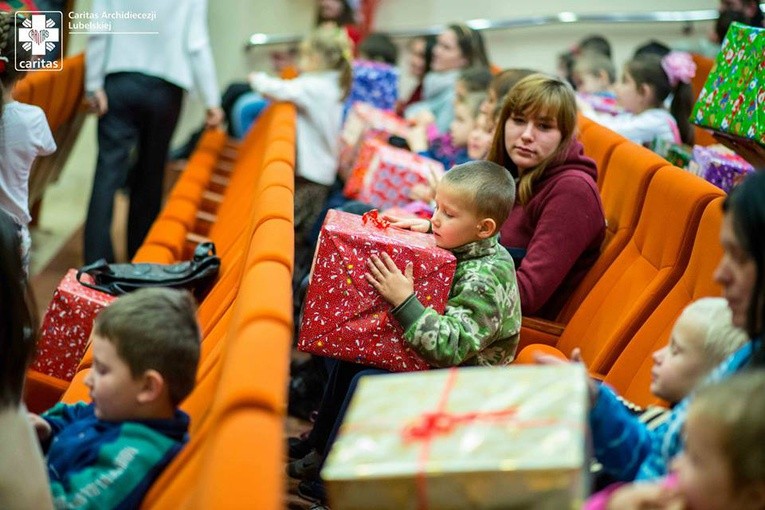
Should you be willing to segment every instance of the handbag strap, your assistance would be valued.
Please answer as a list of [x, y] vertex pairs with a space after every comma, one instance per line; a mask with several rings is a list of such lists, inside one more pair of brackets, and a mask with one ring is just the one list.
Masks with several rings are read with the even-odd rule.
[[86, 273], [93, 277], [94, 281], [96, 281], [95, 274], [109, 272], [109, 265], [106, 260], [102, 258], [92, 263], [79, 268], [76, 274], [76, 280], [82, 285], [95, 290], [112, 294], [112, 290], [107, 287], [89, 283], [81, 279], [82, 274]]

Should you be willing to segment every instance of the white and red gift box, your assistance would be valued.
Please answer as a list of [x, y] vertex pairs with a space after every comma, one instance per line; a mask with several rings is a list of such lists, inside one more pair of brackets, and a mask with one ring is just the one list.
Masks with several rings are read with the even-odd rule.
[[[76, 278], [77, 269], [70, 269], [61, 281], [55, 291], [42, 321], [41, 332], [37, 347], [37, 352], [31, 368], [37, 371], [60, 379], [71, 380], [75, 374], [78, 365], [87, 347], [95, 317], [99, 311], [110, 304], [116, 297], [87, 287], [79, 283]], [[87, 274], [82, 278], [90, 278]]]
[[356, 102], [351, 108], [343, 126], [341, 137], [339, 165], [340, 175], [345, 178], [352, 168], [362, 144], [365, 140], [375, 139], [386, 142], [390, 136], [394, 135], [406, 138], [409, 128], [407, 122], [403, 119], [390, 112], [376, 108], [366, 103]]
[[403, 207], [413, 201], [410, 195], [413, 187], [417, 185], [423, 185], [433, 187], [444, 176], [444, 166], [438, 161], [418, 155], [409, 151], [390, 146], [377, 146], [369, 161], [362, 185], [357, 199], [380, 209], [386, 209], [396, 207]]
[[413, 262], [414, 292], [423, 304], [442, 313], [446, 306], [456, 265], [456, 259], [451, 252], [438, 248], [432, 235], [379, 225], [377, 220], [334, 210], [330, 210], [323, 225], [315, 257], [312, 277], [306, 296], [298, 345], [301, 351], [400, 372], [428, 369], [429, 365], [403, 339], [403, 330], [391, 313], [392, 308], [365, 278], [368, 259], [374, 254], [388, 253], [399, 268], [403, 270], [408, 262]]

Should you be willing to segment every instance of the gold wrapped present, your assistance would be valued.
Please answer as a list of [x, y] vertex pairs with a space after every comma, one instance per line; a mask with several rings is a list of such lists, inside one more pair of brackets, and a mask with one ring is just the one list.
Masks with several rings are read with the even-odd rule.
[[321, 474], [327, 485], [332, 510], [411, 509], [572, 509], [581, 507], [586, 484], [585, 441], [587, 398], [586, 373], [582, 366], [573, 364], [556, 366], [475, 367], [369, 377], [361, 380], [339, 434]]

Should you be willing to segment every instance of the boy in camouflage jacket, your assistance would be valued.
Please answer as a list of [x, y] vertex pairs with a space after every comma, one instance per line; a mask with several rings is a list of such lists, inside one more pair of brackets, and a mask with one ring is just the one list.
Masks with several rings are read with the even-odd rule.
[[[457, 266], [446, 308], [442, 316], [431, 308], [424, 307], [414, 294], [411, 262], [402, 273], [387, 254], [369, 259], [367, 279], [394, 308], [392, 313], [405, 331], [405, 340], [434, 367], [463, 365], [502, 365], [512, 362], [517, 347], [521, 322], [520, 301], [512, 258], [503, 246], [498, 243], [498, 230], [507, 217], [515, 198], [515, 185], [511, 175], [502, 166], [486, 161], [475, 161], [455, 167], [445, 174], [436, 191], [436, 209], [428, 228], [434, 235], [438, 246], [453, 252], [457, 259]], [[398, 223], [416, 229], [423, 225]]]
[[[516, 281], [514, 263], [509, 253], [498, 241], [498, 232], [515, 201], [515, 183], [509, 172], [500, 165], [486, 161], [475, 161], [456, 166], [446, 173], [436, 190], [436, 209], [431, 220], [394, 220], [392, 225], [434, 234], [437, 246], [452, 251], [457, 259], [457, 266], [444, 314], [423, 306], [413, 292], [413, 269], [411, 263], [402, 272], [387, 254], [370, 257], [366, 279], [394, 307], [393, 314], [405, 331], [404, 339], [435, 368], [462, 365], [505, 365], [513, 360], [518, 343], [521, 321], [520, 297]], [[290, 461], [287, 471], [291, 477], [303, 480], [298, 487], [298, 495], [314, 501], [324, 501], [326, 496], [318, 474], [339, 427], [358, 380], [361, 376], [385, 373], [385, 371], [348, 362], [332, 360], [328, 383], [312, 430], [305, 439], [291, 438], [289, 446]]]

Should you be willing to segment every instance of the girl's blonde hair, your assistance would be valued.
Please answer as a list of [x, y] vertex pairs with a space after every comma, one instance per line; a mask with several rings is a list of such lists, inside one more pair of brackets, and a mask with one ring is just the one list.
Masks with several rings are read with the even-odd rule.
[[343, 99], [347, 98], [351, 88], [352, 80], [352, 51], [351, 42], [345, 30], [345, 29], [330, 25], [324, 25], [312, 31], [304, 40], [305, 45], [323, 58], [327, 69], [340, 71], [340, 86], [343, 92]]
[[0, 115], [2, 115], [3, 106], [4, 106], [2, 97], [6, 91], [14, 86], [16, 82], [23, 78], [26, 74], [26, 71], [17, 71], [16, 67], [18, 61], [31, 59], [31, 50], [26, 50], [21, 46], [16, 44], [16, 33], [15, 26], [17, 17], [21, 22], [24, 19], [22, 15], [10, 12], [3, 12], [0, 12]]
[[752, 369], [735, 375], [720, 383], [702, 387], [695, 395], [688, 413], [704, 421], [705, 427], [715, 427], [720, 434], [720, 445], [727, 458], [735, 490], [743, 489], [746, 485], [765, 481], [765, 417], [765, 369]]
[[[532, 197], [534, 185], [541, 177], [548, 166], [563, 160], [574, 137], [576, 129], [577, 112], [574, 91], [568, 83], [556, 77], [538, 73], [524, 78], [512, 87], [505, 97], [497, 123], [493, 141], [487, 159], [506, 167], [518, 180], [518, 202], [524, 206]], [[555, 118], [561, 134], [561, 140], [555, 151], [538, 165], [521, 173], [510, 157], [505, 141], [505, 127], [508, 120], [513, 114], [528, 117], [547, 116]]]

